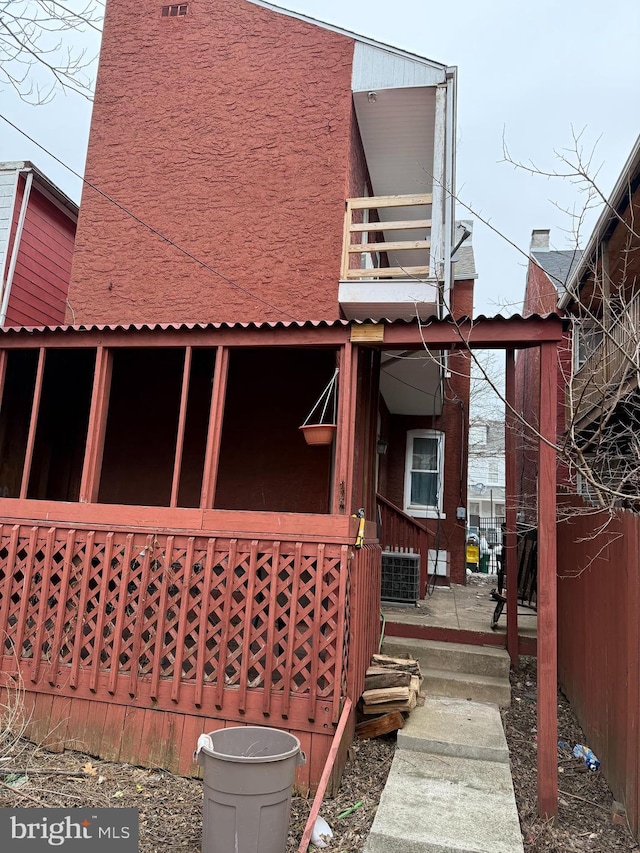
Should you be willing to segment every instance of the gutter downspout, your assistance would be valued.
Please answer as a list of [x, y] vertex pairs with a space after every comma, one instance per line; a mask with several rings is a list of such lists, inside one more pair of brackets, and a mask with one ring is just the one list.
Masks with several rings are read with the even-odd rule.
[[33, 180], [33, 171], [26, 171], [25, 185], [21, 207], [17, 225], [15, 235], [8, 272], [5, 280], [0, 288], [0, 293], [2, 293], [2, 303], [0, 307], [0, 329], [5, 324], [12, 284], [15, 271], [20, 244]]

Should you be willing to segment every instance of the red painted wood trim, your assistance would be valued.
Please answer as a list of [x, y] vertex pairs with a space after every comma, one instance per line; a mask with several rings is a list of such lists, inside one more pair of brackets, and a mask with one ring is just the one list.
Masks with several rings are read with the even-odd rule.
[[[97, 529], [134, 531], [144, 533], [151, 531], [157, 534], [188, 534], [213, 536], [222, 535], [234, 538], [258, 538], [268, 540], [293, 541], [301, 537], [306, 541], [320, 541], [330, 544], [341, 544], [348, 540], [355, 539], [357, 524], [355, 519], [341, 515], [222, 510], [203, 511], [199, 509], [136, 506], [110, 504], [92, 504], [0, 498], [0, 516], [3, 520], [20, 522], [30, 525], [35, 522], [59, 527], [84, 526]], [[375, 539], [375, 525], [368, 522], [366, 533], [368, 541]]]
[[251, 631], [257, 569], [258, 540], [253, 540], [251, 544], [248, 582], [243, 627], [242, 656], [241, 660], [238, 710], [244, 713], [246, 706], [247, 687], [250, 651]]
[[125, 617], [125, 610], [120, 601], [121, 596], [126, 598], [132, 561], [134, 534], [127, 534], [122, 566], [121, 586], [119, 591], [118, 602], [118, 606], [112, 651], [111, 670], [109, 675], [108, 688], [108, 692], [113, 695], [116, 691], [116, 686], [119, 674], [120, 660], [119, 662], [124, 621]]
[[229, 550], [225, 586], [222, 620], [222, 629], [219, 646], [218, 665], [216, 676], [215, 702], [217, 709], [222, 709], [224, 697], [224, 686], [230, 618], [235, 574], [237, 550], [237, 539], [232, 539], [229, 544]]
[[154, 647], [153, 666], [151, 680], [151, 698], [157, 698], [160, 677], [161, 661], [164, 649], [165, 622], [167, 607], [167, 598], [172, 572], [173, 552], [175, 537], [169, 536], [166, 543], [163, 564], [162, 582], [156, 619], [156, 636]]
[[21, 500], [26, 498], [28, 489], [33, 455], [43, 382], [46, 351], [42, 346], [39, 351], [35, 385], [30, 419], [27, 442], [19, 496]]
[[170, 502], [171, 507], [177, 507], [183, 453], [187, 406], [192, 356], [192, 347], [188, 346], [185, 350], [184, 364], [182, 380], [182, 385], [177, 434]]
[[346, 514], [347, 506], [346, 477], [347, 470], [348, 444], [349, 396], [351, 384], [349, 374], [351, 367], [351, 343], [347, 342], [340, 352], [339, 361], [340, 370], [338, 378], [338, 406], [336, 440], [334, 455], [334, 480], [332, 486], [332, 497], [331, 512], [335, 515]]
[[142, 640], [144, 605], [148, 589], [152, 553], [155, 549], [155, 539], [153, 535], [148, 535], [145, 542], [141, 576], [138, 592], [138, 616], [134, 624], [134, 638], [132, 643], [131, 652], [129, 682], [129, 693], [131, 697], [136, 697], [138, 690], [138, 667]]
[[112, 373], [113, 356], [111, 352], [103, 346], [99, 346], [96, 352], [96, 357], [89, 419], [79, 497], [79, 501], [83, 503], [95, 503], [98, 496], [100, 477], [103, 455]]
[[[46, 608], [47, 608], [49, 583], [51, 572], [51, 567], [54, 539], [56, 531], [55, 528], [50, 528], [47, 534], [45, 549], [44, 563], [42, 571], [42, 581], [40, 599], [38, 611], [38, 622], [32, 650], [32, 664], [31, 681], [36, 684], [39, 679], [39, 668], [41, 657]], [[25, 589], [25, 597], [29, 596]]]
[[49, 660], [49, 670], [48, 681], [51, 686], [56, 685], [58, 664], [62, 640], [62, 635], [66, 613], [66, 606], [76, 533], [75, 529], [70, 529], [67, 534], [65, 546], [62, 575], [59, 594], [53, 640]]
[[[269, 602], [269, 613], [267, 631], [267, 648], [273, 651], [274, 647], [276, 613], [277, 598], [278, 592], [280, 551], [281, 543], [277, 540], [273, 545], [271, 570]], [[263, 712], [265, 716], [269, 716], [271, 708], [271, 696], [273, 665], [273, 654], [268, 654], [265, 659], [264, 682]]]
[[225, 347], [217, 347], [210, 407], [209, 419], [200, 506], [203, 509], [212, 509], [214, 502], [219, 463], [222, 430], [229, 362], [229, 350]]
[[8, 354], [7, 350], [1, 349], [0, 352], [0, 410], [1, 410], [4, 391], [4, 386], [6, 375], [7, 362], [8, 358]]
[[538, 808], [541, 817], [550, 818], [557, 814], [558, 785], [557, 770], [557, 611], [556, 532], [556, 453], [554, 447], [557, 435], [557, 347], [555, 343], [544, 343], [540, 351], [540, 427], [538, 485], [538, 671], [537, 711], [538, 747], [537, 753], [538, 783]]
[[[351, 589], [351, 601], [347, 602], [347, 581], [350, 573], [353, 580], [353, 564], [354, 558], [350, 556], [351, 546], [343, 546], [341, 550], [338, 613], [338, 623], [336, 635], [334, 690], [333, 691], [333, 711], [332, 718], [333, 722], [337, 722], [339, 712], [342, 683], [346, 620], [347, 605], [351, 607], [355, 592]], [[352, 634], [351, 641], [355, 649], [355, 644], [353, 638], [355, 633], [358, 629], [354, 620], [354, 615], [351, 611], [350, 622]]]
[[77, 687], [80, 667], [80, 658], [83, 640], [83, 630], [88, 592], [92, 571], [92, 560], [95, 534], [91, 530], [87, 536], [85, 543], [85, 550], [81, 576], [81, 587], [76, 617], [75, 632], [69, 683], [72, 688]]
[[175, 703], [179, 701], [182, 677], [182, 665], [186, 632], [187, 632], [187, 618], [191, 601], [189, 594], [194, 559], [195, 537], [190, 537], [188, 541], [183, 572], [183, 580], [182, 585], [183, 591], [179, 616], [176, 646], [176, 662], [174, 666], [173, 681], [171, 693], [171, 698]]
[[92, 658], [91, 688], [94, 693], [97, 688], [97, 679], [101, 664], [100, 656], [102, 649], [103, 631], [106, 612], [106, 601], [111, 571], [111, 564], [113, 553], [113, 545], [114, 533], [110, 531], [107, 535], [104, 548], [104, 555], [102, 569], [102, 575], [100, 587], [100, 605], [97, 613], [94, 644]]
[[[320, 648], [319, 626], [316, 619], [314, 626], [312, 644], [309, 701], [309, 721], [314, 719], [317, 692], [318, 670]], [[324, 544], [319, 544], [317, 549], [314, 603], [314, 613], [318, 615], [321, 611], [323, 594], [325, 546]]]
[[210, 601], [210, 592], [213, 569], [216, 539], [209, 539], [207, 547], [201, 604], [198, 632], [198, 649], [197, 658], [198, 666], [196, 680], [196, 688], [194, 702], [197, 707], [201, 707], [204, 678], [204, 664]]
[[[5, 573], [4, 581], [0, 589], [0, 650], [4, 650], [4, 643], [7, 633], [9, 609], [9, 599], [13, 574], [11, 569]], [[15, 566], [17, 552], [19, 539], [20, 525], [13, 525], [11, 533], [7, 565], [9, 567]]]
[[507, 622], [507, 647], [513, 667], [517, 667], [519, 662], [518, 637], [518, 607], [517, 603], [518, 583], [518, 575], [516, 537], [516, 496], [517, 488], [516, 455], [516, 443], [517, 437], [515, 411], [516, 397], [515, 374], [515, 351], [510, 349], [505, 352], [505, 365], [506, 377], [505, 386], [506, 396], [505, 449], [506, 475], [505, 479], [506, 489], [505, 513], [507, 530], [506, 542]]
[[24, 634], [26, 613], [31, 593], [30, 590], [35, 558], [38, 528], [34, 527], [30, 531], [27, 559], [24, 571], [24, 575], [22, 596], [16, 629], [16, 635], [14, 649], [16, 655], [21, 656]]
[[302, 558], [302, 543], [297, 542], [295, 546], [292, 586], [289, 609], [289, 618], [287, 632], [287, 652], [285, 670], [283, 682], [283, 694], [282, 713], [284, 717], [288, 717], [291, 697], [291, 685], [297, 621], [298, 595]]
[[352, 708], [352, 700], [347, 698], [343, 707], [324, 768], [309, 815], [305, 830], [298, 849], [298, 853], [306, 853], [309, 845], [314, 825], [320, 810], [333, 767]]
[[354, 505], [355, 450], [356, 434], [356, 413], [358, 382], [358, 361], [359, 351], [358, 347], [351, 347], [350, 390], [348, 404], [348, 418], [346, 426], [346, 438], [344, 460], [346, 469], [343, 474], [345, 483], [346, 505], [346, 511], [349, 515], [360, 507]]

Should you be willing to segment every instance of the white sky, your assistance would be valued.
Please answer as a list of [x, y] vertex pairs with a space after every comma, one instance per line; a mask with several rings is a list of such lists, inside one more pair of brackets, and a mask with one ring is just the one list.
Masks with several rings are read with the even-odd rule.
[[[570, 248], [575, 244], [568, 216], [556, 207], [581, 209], [584, 197], [571, 182], [530, 176], [501, 161], [503, 132], [514, 159], [533, 162], [547, 171], [562, 167], [553, 151], [572, 147], [572, 128], [581, 133], [586, 152], [597, 142], [593, 164], [599, 168], [598, 183], [606, 195], [611, 189], [640, 131], [637, 119], [640, 96], [640, 0], [538, 0], [527, 5], [513, 0], [464, 0], [432, 2], [425, 0], [278, 0], [280, 5], [458, 68], [458, 120], [457, 187], [460, 198], [527, 253], [532, 228], [551, 228], [552, 248]], [[28, 107], [6, 88], [0, 92], [0, 111], [78, 172], [83, 170], [89, 127], [89, 105], [76, 95], [58, 95], [50, 105]], [[473, 240], [479, 277], [476, 286], [476, 312], [495, 313], [507, 302], [519, 310], [524, 288], [526, 258], [479, 221], [475, 223]], [[5, 124], [0, 121], [0, 160], [32, 160], [72, 197], [79, 197], [80, 182]], [[591, 214], [582, 241], [583, 245], [596, 216]], [[80, 10], [78, 0], [68, 0], [68, 5]], [[468, 212], [459, 208], [458, 217], [469, 218]]]

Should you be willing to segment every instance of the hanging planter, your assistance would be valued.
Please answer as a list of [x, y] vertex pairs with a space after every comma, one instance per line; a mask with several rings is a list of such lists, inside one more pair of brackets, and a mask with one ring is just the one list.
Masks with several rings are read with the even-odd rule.
[[[337, 367], [333, 376], [304, 422], [299, 428], [303, 433], [305, 440], [308, 445], [318, 446], [331, 444], [337, 429], [336, 421], [336, 400], [337, 386], [336, 381], [339, 371]], [[328, 419], [327, 414], [330, 400], [332, 404], [332, 410]], [[315, 416], [318, 420], [312, 420]]]

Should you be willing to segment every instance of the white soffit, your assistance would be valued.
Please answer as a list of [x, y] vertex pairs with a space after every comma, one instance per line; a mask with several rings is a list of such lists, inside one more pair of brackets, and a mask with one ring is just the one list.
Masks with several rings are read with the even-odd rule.
[[391, 413], [403, 415], [438, 415], [441, 411], [441, 367], [436, 359], [439, 353], [434, 353], [435, 358], [425, 351], [410, 353], [399, 353], [402, 357], [394, 358], [392, 353], [383, 352], [380, 376], [380, 391]]
[[445, 82], [446, 70], [444, 66], [431, 63], [427, 60], [421, 61], [412, 59], [397, 53], [357, 41], [354, 48], [352, 79], [352, 91], [356, 92], [383, 89], [432, 86]]

